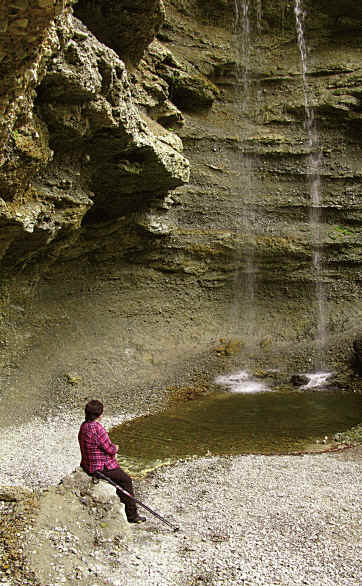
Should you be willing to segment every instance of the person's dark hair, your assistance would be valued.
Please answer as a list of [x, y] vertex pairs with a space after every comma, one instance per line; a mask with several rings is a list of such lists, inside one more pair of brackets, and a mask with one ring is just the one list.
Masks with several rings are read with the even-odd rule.
[[103, 412], [103, 405], [100, 401], [96, 400], [91, 400], [86, 404], [85, 409], [85, 420], [88, 421], [93, 421], [99, 417]]

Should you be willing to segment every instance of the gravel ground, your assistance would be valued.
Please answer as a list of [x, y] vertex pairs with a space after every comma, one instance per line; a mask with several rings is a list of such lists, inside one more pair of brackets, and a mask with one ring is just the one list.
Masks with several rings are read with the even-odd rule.
[[281, 457], [249, 456], [230, 458], [209, 458], [181, 463], [175, 467], [159, 470], [152, 479], [141, 484], [142, 497], [166, 517], [180, 524], [181, 532], [164, 534], [162, 538], [152, 536], [152, 527], [157, 524], [150, 519], [148, 525], [151, 532], [138, 528], [135, 540], [120, 560], [117, 584], [183, 585], [188, 584], [272, 584], [297, 585], [301, 584], [350, 586], [362, 583], [361, 559], [359, 547], [361, 535], [361, 461], [324, 455], [286, 456]]
[[[242, 456], [230, 458], [213, 457], [181, 462], [174, 466], [157, 470], [149, 477], [135, 483], [137, 496], [181, 529], [175, 534], [148, 513], [146, 523], [133, 528], [133, 539], [110, 553], [105, 549], [101, 573], [91, 581], [91, 586], [106, 584], [134, 586], [145, 585], [180, 586], [199, 584], [291, 585], [356, 586], [362, 583], [359, 543], [361, 536], [361, 449], [334, 455], [328, 454], [296, 456]], [[32, 487], [54, 484], [78, 465], [79, 456], [76, 438], [79, 422], [79, 413], [66, 418], [61, 416], [44, 421], [36, 420], [22, 428], [3, 430], [0, 446], [0, 485], [17, 484]], [[105, 419], [105, 427], [118, 423], [119, 419]], [[65, 581], [59, 576], [59, 585]]]

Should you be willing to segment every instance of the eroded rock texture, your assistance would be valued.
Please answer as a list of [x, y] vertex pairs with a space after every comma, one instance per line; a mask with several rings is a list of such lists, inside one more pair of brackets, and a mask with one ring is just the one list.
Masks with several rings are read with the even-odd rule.
[[[124, 64], [112, 50], [99, 42], [89, 31], [66, 10], [54, 21], [50, 19], [60, 12], [52, 2], [52, 12], [43, 1], [43, 11], [24, 2], [24, 14], [34, 18], [23, 18], [23, 27], [14, 42], [11, 32], [9, 43], [4, 37], [4, 79], [8, 85], [3, 96], [5, 110], [2, 166], [1, 171], [2, 250], [3, 264], [11, 269], [20, 260], [25, 263], [30, 256], [46, 249], [48, 254], [57, 255], [59, 238], [62, 250], [78, 239], [81, 225], [142, 211], [152, 197], [162, 201], [169, 190], [188, 180], [188, 161], [181, 155], [182, 145], [180, 140], [152, 121], [152, 130], [143, 114], [138, 111], [131, 97], [128, 75]], [[37, 28], [41, 31], [31, 39], [39, 44], [22, 45], [22, 50], [28, 53], [24, 67], [14, 58], [10, 69], [10, 57], [24, 38]]]

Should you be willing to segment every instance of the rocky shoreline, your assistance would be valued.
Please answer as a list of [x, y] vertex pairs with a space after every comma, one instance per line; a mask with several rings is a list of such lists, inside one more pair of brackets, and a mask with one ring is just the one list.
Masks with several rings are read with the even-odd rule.
[[[342, 451], [282, 456], [262, 456], [214, 457], [183, 461], [175, 465], [161, 468], [135, 483], [137, 496], [182, 530], [174, 534], [148, 513], [147, 524], [126, 529], [111, 497], [106, 507], [121, 523], [111, 537], [107, 536], [107, 522], [96, 515], [99, 505], [95, 499], [66, 484], [79, 464], [77, 433], [83, 414], [83, 401], [74, 406], [74, 386], [64, 386], [68, 404], [73, 404], [72, 409], [58, 406], [55, 412], [35, 416], [35, 401], [25, 402], [11, 425], [2, 425], [0, 447], [0, 487], [9, 487], [0, 493], [1, 540], [0, 555], [0, 585], [5, 586], [79, 584], [97, 586], [102, 584], [123, 585], [245, 584], [256, 585], [288, 584], [358, 585], [361, 577], [358, 566], [357, 535], [360, 530], [358, 515], [362, 447], [356, 447]], [[153, 400], [145, 402], [143, 389], [133, 388], [107, 400], [107, 411], [112, 410], [117, 416], [105, 416], [104, 425], [108, 429], [128, 419], [163, 408], [170, 391], [176, 400], [186, 400], [194, 386], [166, 391], [155, 387], [147, 396]]]
[[[109, 535], [109, 523], [100, 514], [99, 502], [67, 480], [78, 463], [78, 447], [76, 443], [77, 413], [70, 418], [59, 417], [45, 422], [33, 422], [33, 427], [23, 431], [23, 441], [19, 441], [19, 434], [12, 433], [14, 444], [2, 444], [10, 455], [13, 449], [16, 466], [5, 468], [3, 448], [0, 469], [0, 485], [14, 485], [1, 497], [2, 537], [0, 583], [4, 586], [36, 585], [43, 586], [111, 584], [115, 586], [209, 584], [282, 585], [316, 584], [350, 586], [360, 584], [362, 576], [358, 561], [358, 544], [361, 528], [359, 511], [361, 487], [361, 446], [331, 453], [279, 456], [263, 456], [213, 457], [182, 461], [173, 466], [161, 468], [134, 484], [139, 498], [181, 529], [175, 534], [148, 513], [145, 525], [127, 528], [112, 496], [100, 508], [118, 520]], [[108, 418], [106, 426], [117, 423]], [[35, 454], [36, 444], [43, 449]], [[57, 434], [57, 451], [53, 444]]]
[[[78, 429], [83, 416], [83, 397], [76, 387], [67, 384], [56, 409], [36, 415], [36, 401], [24, 398], [22, 408], [7, 426], [10, 397], [3, 403], [4, 417], [0, 435], [0, 487], [10, 487], [0, 493], [1, 540], [0, 553], [0, 585], [5, 586], [78, 584], [96, 586], [103, 584], [126, 585], [245, 584], [256, 585], [288, 584], [358, 585], [361, 578], [358, 567], [357, 535], [360, 530], [358, 515], [362, 447], [356, 447], [333, 453], [261, 456], [214, 457], [183, 461], [157, 470], [135, 483], [137, 496], [182, 530], [174, 534], [149, 514], [146, 524], [125, 532], [120, 523], [119, 532], [107, 538], [105, 521], [93, 515], [94, 499], [84, 504], [84, 495], [70, 488], [64, 489], [67, 479], [79, 464]], [[105, 397], [107, 412], [111, 410], [119, 415], [104, 417], [104, 425], [108, 429], [128, 419], [161, 409], [170, 393], [178, 400], [186, 400], [192, 390], [193, 369], [189, 366], [188, 386], [166, 390], [159, 388], [149, 389], [146, 403], [144, 389], [136, 387]], [[48, 509], [53, 498], [62, 508], [53, 513]], [[120, 519], [111, 498], [107, 507]], [[56, 399], [49, 388], [49, 405]], [[73, 523], [82, 518], [81, 528]], [[29, 547], [33, 543], [41, 543], [41, 547]]]

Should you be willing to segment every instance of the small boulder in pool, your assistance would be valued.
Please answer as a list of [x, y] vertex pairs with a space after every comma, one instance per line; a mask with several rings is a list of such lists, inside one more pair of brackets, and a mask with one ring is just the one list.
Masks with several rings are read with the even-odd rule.
[[295, 386], [302, 386], [308, 384], [309, 380], [308, 376], [304, 374], [293, 374], [289, 382]]

